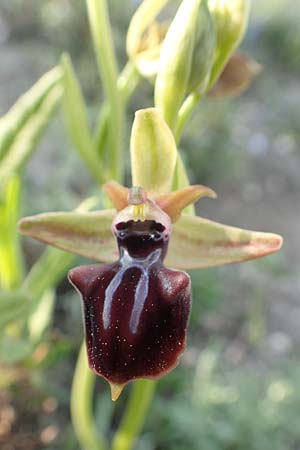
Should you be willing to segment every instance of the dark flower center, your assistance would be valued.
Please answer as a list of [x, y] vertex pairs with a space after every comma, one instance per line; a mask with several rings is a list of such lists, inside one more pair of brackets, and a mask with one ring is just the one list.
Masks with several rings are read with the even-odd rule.
[[153, 220], [137, 221], [130, 220], [130, 221], [118, 223], [115, 228], [115, 232], [121, 257], [123, 256], [125, 251], [133, 258], [145, 258], [151, 254], [156, 250], [160, 250], [159, 255], [159, 259], [162, 260], [166, 255], [169, 237], [165, 227], [161, 224]]

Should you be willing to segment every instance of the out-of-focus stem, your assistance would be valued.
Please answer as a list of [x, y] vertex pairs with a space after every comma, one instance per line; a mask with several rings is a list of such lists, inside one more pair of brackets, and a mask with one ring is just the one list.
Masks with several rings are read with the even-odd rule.
[[0, 200], [0, 284], [1, 288], [7, 290], [18, 287], [24, 277], [24, 264], [20, 243], [19, 235], [17, 231], [17, 223], [19, 216], [20, 190], [20, 180], [18, 176], [12, 176], [8, 181], [8, 182], [3, 193], [0, 192], [4, 197]]
[[201, 99], [201, 95], [196, 93], [191, 93], [186, 99], [183, 103], [179, 111], [176, 126], [174, 132], [176, 141], [178, 144], [180, 140], [182, 135], [183, 129], [186, 123], [197, 106]]
[[86, 354], [85, 343], [83, 343], [80, 351], [75, 370], [73, 380], [71, 392], [71, 410], [72, 422], [78, 439], [83, 450], [106, 450], [106, 445], [102, 437], [95, 430], [93, 419], [93, 412], [92, 397], [95, 381], [95, 376], [88, 366]]
[[117, 88], [123, 102], [126, 103], [131, 96], [135, 90], [140, 80], [140, 75], [137, 70], [134, 64], [130, 61], [128, 61], [119, 76], [117, 82]]
[[[129, 61], [125, 66], [119, 76], [117, 82], [117, 86], [120, 99], [123, 103], [123, 107], [125, 111], [126, 104], [132, 95], [138, 85], [140, 80], [140, 76], [136, 69], [134, 65]], [[108, 102], [105, 102], [100, 111], [99, 117], [97, 123], [97, 129], [95, 135], [96, 148], [101, 159], [104, 156], [105, 150], [108, 150], [110, 154], [110, 149], [108, 149], [106, 144], [109, 131], [109, 127], [111, 120], [113, 120], [110, 107]]]
[[155, 389], [156, 384], [155, 381], [145, 380], [139, 380], [134, 382], [129, 401], [119, 427], [114, 437], [112, 444], [112, 450], [132, 450], [136, 440], [143, 426]]
[[119, 179], [122, 172], [122, 163], [121, 146], [123, 129], [124, 115], [123, 102], [121, 101], [117, 87], [117, 82], [118, 72], [111, 30], [106, 1], [104, 0], [87, 0], [87, 6], [90, 24], [93, 40], [97, 61], [103, 84], [104, 90], [106, 95], [113, 120], [110, 123], [109, 132], [110, 152], [111, 158], [112, 174], [115, 179]]

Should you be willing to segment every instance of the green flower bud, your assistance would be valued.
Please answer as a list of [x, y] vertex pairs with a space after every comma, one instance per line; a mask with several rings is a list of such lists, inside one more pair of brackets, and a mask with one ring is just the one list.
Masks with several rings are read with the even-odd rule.
[[[150, 81], [154, 82], [159, 68], [161, 51], [167, 33], [170, 26], [171, 21], [158, 22], [155, 19], [167, 2], [166, 0], [145, 0], [137, 10], [132, 19], [129, 28], [127, 36], [127, 52], [129, 57], [136, 67], [139, 73]], [[192, 36], [194, 44], [191, 58], [192, 60], [187, 86], [187, 92], [195, 91], [199, 92], [203, 92], [209, 80], [209, 75], [213, 61], [214, 56], [215, 42], [214, 23], [211, 17], [207, 4], [207, 0], [199, 0], [198, 13], [191, 17], [195, 26], [193, 32], [195, 36]], [[182, 23], [186, 22], [183, 11], [188, 8], [190, 2], [186, 2], [186, 5], [178, 11], [179, 19]], [[171, 42], [170, 46], [175, 46], [173, 35], [172, 38], [168, 38]], [[174, 26], [174, 35], [178, 34]], [[191, 30], [191, 23], [186, 24]], [[197, 22], [193, 21], [197, 16]]]
[[155, 87], [155, 104], [161, 112], [165, 120], [172, 129], [175, 125], [178, 111], [187, 92], [191, 70], [196, 34], [197, 21], [202, 0], [183, 0], [169, 28], [162, 46], [158, 70]]
[[208, 4], [210, 12], [214, 21], [216, 34], [216, 45], [214, 62], [210, 77], [209, 88], [213, 85], [218, 78], [227, 62], [234, 51], [240, 43], [244, 35], [246, 28], [249, 14], [250, 0], [208, 0]]
[[188, 92], [198, 91], [198, 93], [202, 93], [205, 89], [209, 80], [211, 70], [214, 59], [215, 46], [216, 42], [214, 23], [207, 5], [207, 1], [202, 1], [199, 11], [195, 32], [195, 39], [192, 60], [192, 65], [188, 85]]

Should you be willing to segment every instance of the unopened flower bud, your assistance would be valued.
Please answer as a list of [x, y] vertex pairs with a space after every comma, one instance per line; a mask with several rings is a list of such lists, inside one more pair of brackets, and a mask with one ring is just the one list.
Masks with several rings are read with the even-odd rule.
[[188, 85], [188, 92], [198, 91], [198, 93], [202, 93], [205, 89], [209, 80], [211, 70], [214, 59], [215, 45], [216, 41], [215, 34], [214, 23], [207, 5], [207, 0], [201, 2], [197, 19], [197, 23], [195, 31], [195, 39], [192, 58], [192, 62]]
[[[167, 2], [166, 0], [145, 0], [138, 9], [131, 20], [127, 36], [127, 52], [130, 59], [135, 65], [139, 73], [153, 83], [158, 72], [167, 72], [166, 85], [172, 81], [167, 69], [174, 68], [174, 76], [178, 77], [178, 82], [180, 86], [180, 75], [184, 74], [183, 93], [195, 91], [203, 92], [209, 80], [209, 76], [214, 57], [215, 39], [214, 24], [207, 5], [207, 0], [200, 0], [184, 1], [178, 11], [170, 29], [171, 21], [158, 22], [156, 18]], [[178, 64], [173, 62], [174, 55], [179, 58]], [[184, 70], [177, 66], [180, 62]], [[187, 55], [190, 62], [186, 64]], [[177, 36], [180, 29], [181, 35]], [[189, 53], [185, 52], [188, 47]], [[164, 48], [162, 56], [162, 48]]]
[[216, 39], [216, 45], [214, 62], [210, 77], [209, 88], [212, 87], [215, 82], [218, 78], [227, 62], [234, 51], [240, 43], [244, 35], [247, 24], [249, 14], [250, 0], [208, 0], [209, 9], [215, 25]]
[[155, 103], [162, 113], [163, 117], [171, 128], [175, 126], [178, 111], [187, 93], [194, 91], [203, 92], [208, 82], [211, 68], [213, 62], [215, 45], [215, 38], [214, 25], [208, 9], [206, 0], [183, 0], [170, 26], [162, 45], [155, 88]]

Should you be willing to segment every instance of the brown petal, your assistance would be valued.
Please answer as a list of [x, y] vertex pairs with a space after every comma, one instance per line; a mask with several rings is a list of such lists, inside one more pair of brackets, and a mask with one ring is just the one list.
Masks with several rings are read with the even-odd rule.
[[255, 77], [261, 72], [262, 68], [256, 61], [241, 53], [235, 53], [229, 60], [220, 77], [209, 93], [209, 96], [214, 97], [230, 97], [237, 96], [244, 92], [250, 85]]
[[113, 204], [117, 211], [119, 211], [123, 209], [128, 206], [128, 197], [129, 189], [123, 186], [117, 182], [112, 180], [106, 183], [102, 186], [103, 191], [105, 192]]
[[211, 189], [205, 186], [199, 185], [194, 185], [158, 197], [156, 200], [156, 202], [160, 208], [164, 210], [170, 217], [173, 223], [178, 220], [184, 208], [200, 199], [205, 196], [212, 198], [216, 198], [216, 193]]

